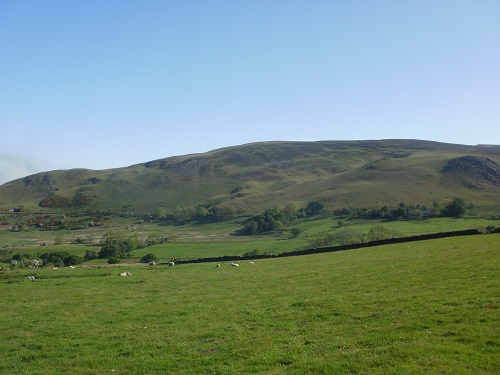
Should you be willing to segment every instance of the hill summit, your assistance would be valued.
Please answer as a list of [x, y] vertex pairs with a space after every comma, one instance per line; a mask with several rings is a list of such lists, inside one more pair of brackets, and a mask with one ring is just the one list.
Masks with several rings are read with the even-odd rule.
[[469, 146], [417, 140], [379, 140], [373, 141], [266, 142], [249, 144], [219, 149], [204, 153], [164, 158], [126, 167], [104, 170], [74, 169], [43, 172], [12, 181], [0, 186], [0, 208], [23, 207], [34, 210], [107, 210], [142, 213], [152, 212], [160, 207], [171, 210], [181, 207], [230, 208], [236, 212], [254, 213], [267, 208], [283, 206], [291, 202], [303, 203], [316, 200], [335, 207], [365, 207], [377, 204], [396, 204], [406, 202], [428, 204], [458, 196], [477, 204], [494, 205], [500, 201], [500, 146]]

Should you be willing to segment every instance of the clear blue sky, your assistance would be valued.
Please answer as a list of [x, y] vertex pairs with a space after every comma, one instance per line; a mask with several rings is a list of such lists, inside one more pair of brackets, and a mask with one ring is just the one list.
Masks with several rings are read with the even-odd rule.
[[41, 171], [76, 168], [103, 169], [126, 166], [169, 156], [203, 152], [218, 148], [260, 141], [289, 140], [342, 140], [408, 138], [465, 144], [500, 144], [500, 0], [393, 0], [337, 0], [147, 1], [107, 0], [1, 0], [0, 8], [0, 183]]

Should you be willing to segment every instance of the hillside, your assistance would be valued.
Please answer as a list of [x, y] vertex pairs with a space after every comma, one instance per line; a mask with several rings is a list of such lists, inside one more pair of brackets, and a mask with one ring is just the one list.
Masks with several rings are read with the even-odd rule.
[[471, 146], [414, 140], [382, 140], [376, 141], [269, 142], [249, 144], [215, 150], [207, 153], [170, 157], [121, 168], [102, 170], [79, 169], [48, 171], [12, 181], [0, 186], [0, 208], [21, 207], [31, 209], [63, 210], [67, 209], [106, 210], [141, 213], [152, 212], [160, 207], [170, 210], [180, 207], [230, 207], [237, 211], [249, 213], [293, 202], [305, 203], [314, 199], [335, 207], [351, 206], [358, 207], [405, 202], [429, 204], [458, 197], [481, 206], [498, 207], [500, 200], [500, 146]]

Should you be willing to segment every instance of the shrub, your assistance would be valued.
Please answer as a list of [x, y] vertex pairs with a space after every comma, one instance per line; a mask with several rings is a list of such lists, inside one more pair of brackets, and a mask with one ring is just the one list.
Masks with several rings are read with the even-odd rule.
[[301, 229], [297, 228], [298, 227], [294, 227], [290, 229], [290, 232], [293, 238], [295, 238], [301, 233]]
[[149, 253], [140, 258], [139, 262], [142, 263], [147, 263], [154, 262], [158, 261], [158, 257], [153, 254]]
[[14, 258], [11, 262], [11, 269], [16, 267], [23, 268], [36, 268], [40, 267], [44, 264], [41, 260], [37, 259], [30, 259], [24, 258], [20, 260], [14, 260]]
[[320, 202], [316, 201], [313, 201], [308, 203], [305, 209], [307, 216], [312, 216], [320, 213], [323, 208], [324, 208], [324, 204]]
[[98, 258], [98, 254], [97, 251], [93, 250], [86, 250], [84, 257], [84, 261], [88, 261], [91, 260], [96, 259]]
[[378, 224], [372, 227], [371, 227], [368, 233], [367, 237], [368, 241], [375, 241], [393, 238], [396, 237], [396, 232], [393, 230], [382, 224]]

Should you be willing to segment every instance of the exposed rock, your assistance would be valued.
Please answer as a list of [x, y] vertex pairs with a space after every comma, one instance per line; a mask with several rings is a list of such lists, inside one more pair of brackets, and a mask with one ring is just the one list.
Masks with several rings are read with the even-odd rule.
[[443, 168], [442, 172], [461, 181], [467, 188], [482, 190], [491, 190], [500, 187], [500, 164], [493, 160], [484, 157], [468, 156], [464, 156], [452, 160]]

